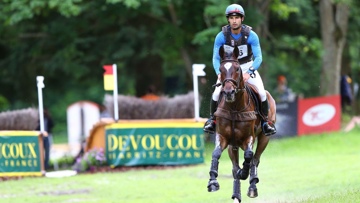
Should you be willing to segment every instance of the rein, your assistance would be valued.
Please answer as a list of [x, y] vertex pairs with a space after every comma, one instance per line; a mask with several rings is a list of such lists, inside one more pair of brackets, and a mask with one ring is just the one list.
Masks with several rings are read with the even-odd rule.
[[236, 87], [235, 89], [235, 93], [237, 93], [241, 91], [241, 92], [245, 91], [245, 87], [241, 88], [239, 88], [239, 85], [240, 81], [235, 81], [235, 80], [231, 78], [228, 78], [224, 80], [221, 85], [224, 86], [226, 82], [228, 82], [232, 83], [232, 85]]

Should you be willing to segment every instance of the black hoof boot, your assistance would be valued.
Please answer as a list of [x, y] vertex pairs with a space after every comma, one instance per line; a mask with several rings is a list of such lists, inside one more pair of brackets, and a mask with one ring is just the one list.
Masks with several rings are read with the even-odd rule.
[[246, 180], [247, 179], [249, 175], [249, 171], [243, 170], [245, 169], [239, 169], [236, 174], [236, 178], [240, 179], [241, 180]]
[[209, 192], [214, 192], [219, 190], [220, 188], [219, 184], [217, 180], [209, 180], [208, 187], [207, 185], [208, 191]]

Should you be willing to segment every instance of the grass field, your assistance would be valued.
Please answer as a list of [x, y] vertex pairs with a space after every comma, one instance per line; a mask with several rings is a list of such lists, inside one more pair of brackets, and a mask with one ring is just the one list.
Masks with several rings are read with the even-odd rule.
[[[206, 188], [213, 144], [208, 143], [206, 147], [206, 159], [204, 164], [159, 170], [132, 170], [123, 172], [88, 174], [82, 174], [65, 178], [25, 178], [18, 180], [5, 181], [0, 183], [0, 202], [82, 202], [91, 202], [160, 203], [164, 202], [175, 203], [216, 203], [231, 202], [232, 188], [231, 163], [225, 150], [220, 160], [218, 180], [220, 184], [220, 190], [213, 193], [208, 193]], [[272, 139], [262, 157], [258, 172], [260, 180], [258, 187], [259, 197], [251, 199], [246, 196], [246, 192], [249, 185], [247, 180], [242, 182], [242, 202], [274, 202], [278, 203], [293, 202], [313, 202], [326, 203], [330, 202], [349, 203], [360, 202], [360, 129], [358, 128], [348, 133], [339, 132], [326, 134], [280, 139]]]

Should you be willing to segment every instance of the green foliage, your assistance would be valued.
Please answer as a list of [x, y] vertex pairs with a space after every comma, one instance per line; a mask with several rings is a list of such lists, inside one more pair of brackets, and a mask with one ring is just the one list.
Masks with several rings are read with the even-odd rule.
[[278, 19], [284, 20], [288, 19], [291, 13], [295, 13], [299, 12], [299, 8], [295, 6], [291, 6], [291, 2], [295, 1], [294, 0], [290, 1], [287, 1], [287, 3], [283, 3], [283, 1], [279, 0], [273, 0], [271, 5], [271, 9], [273, 13], [277, 15], [280, 18]]
[[15, 1], [9, 0], [4, 0], [0, 5], [0, 13], [2, 13], [0, 19], [5, 22], [6, 25], [14, 25], [21, 22], [21, 21], [33, 19], [34, 17], [43, 15], [46, 16], [49, 10], [56, 10], [62, 15], [66, 17], [70, 17], [80, 15], [82, 8], [77, 4], [82, 2], [82, 0], [61, 0], [63, 1], [55, 0], [50, 0], [46, 1], [40, 0], [30, 0], [32, 1], [20, 0]]
[[[276, 79], [278, 75], [285, 75], [287, 78], [289, 87], [296, 93], [306, 97], [311, 97], [318, 96], [319, 92], [321, 69], [321, 56], [323, 49], [319, 33], [318, 10], [312, 1], [302, 1], [288, 0], [284, 1], [288, 7], [297, 7], [297, 12], [290, 12], [286, 19], [277, 17], [277, 13], [271, 13], [270, 29], [272, 34], [278, 36], [270, 41], [265, 43], [265, 51], [262, 53], [266, 56], [264, 62], [268, 67], [267, 72], [272, 79], [267, 82], [267, 88], [271, 90], [275, 89], [276, 85]], [[286, 25], [286, 32], [284, 32], [284, 25]]]
[[[16, 1], [4, 0], [0, 3], [0, 57], [1, 94], [9, 103], [9, 110], [37, 105], [36, 76], [41, 75], [45, 76], [44, 103], [49, 106], [59, 124], [64, 125], [66, 120], [65, 112], [68, 105], [79, 100], [91, 100], [101, 103], [105, 92], [103, 88], [103, 64], [117, 64], [119, 94], [140, 96], [149, 83], [156, 83], [158, 90], [162, 93], [172, 95], [192, 90], [192, 81], [191, 68], [187, 63], [206, 63], [207, 83], [202, 96], [207, 97], [207, 90], [211, 95], [214, 76], [211, 61], [213, 41], [220, 28], [227, 23], [224, 14], [227, 5], [235, 2], [214, 0], [188, 1], [110, 0], [103, 1], [61, 0], [20, 0]], [[270, 5], [270, 10], [264, 13], [257, 1], [241, 1], [246, 13], [245, 23], [258, 28], [264, 33], [261, 43], [263, 52], [263, 63], [260, 71], [267, 89], [275, 88], [275, 77], [279, 74], [285, 74], [292, 83], [288, 84], [298, 93], [308, 96], [317, 96], [320, 78], [322, 53], [318, 5], [318, 1], [308, 0], [301, 1], [293, 0], [273, 0]], [[360, 6], [358, 1], [353, 1], [350, 11], [348, 42], [351, 68], [355, 70], [353, 74], [360, 72], [360, 65], [357, 59], [359, 55], [360, 37], [358, 30]], [[57, 126], [58, 130], [66, 128]]]
[[[220, 1], [208, 0], [207, 3], [206, 7], [204, 8], [203, 19], [204, 23], [205, 21], [206, 26], [204, 29], [197, 32], [192, 40], [192, 43], [198, 45], [210, 44], [213, 45], [216, 34], [220, 32], [222, 26], [227, 24], [225, 14], [225, 10], [227, 6], [231, 4], [230, 1]], [[221, 9], [218, 8], [223, 8]]]
[[71, 167], [75, 160], [74, 159], [72, 156], [65, 156], [55, 160], [53, 159], [50, 160], [49, 163], [50, 168], [55, 168], [55, 166], [58, 167], [59, 170], [67, 169], [71, 168]]
[[359, 61], [360, 52], [358, 47], [360, 47], [360, 32], [359, 34], [358, 29], [360, 26], [360, 2], [358, 1], [352, 1], [353, 6], [351, 7], [350, 11], [349, 26], [349, 30], [348, 34], [347, 41], [349, 45], [349, 49], [351, 61], [350, 60], [352, 70], [354, 70], [354, 74], [353, 75], [356, 79], [359, 84], [360, 82], [360, 59]]
[[215, 38], [214, 36], [216, 36], [219, 32], [219, 28], [210, 28], [196, 34], [192, 42], [195, 44], [202, 45], [204, 45], [208, 43], [213, 43], [213, 42]]
[[9, 106], [9, 103], [7, 99], [1, 95], [0, 96], [0, 111], [3, 111], [8, 110]]
[[[76, 5], [80, 3], [84, 0], [61, 0], [63, 1], [55, 0], [49, 0], [48, 3], [49, 8], [52, 9], [57, 9], [61, 15], [65, 16], [66, 17], [70, 17], [79, 15], [82, 11], [83, 10], [80, 5]], [[33, 2], [32, 0], [31, 2]]]
[[115, 4], [118, 3], [122, 3], [129, 8], [137, 9], [138, 8], [141, 6], [141, 2], [146, 2], [149, 0], [106, 0], [108, 4], [109, 3]]
[[[320, 67], [322, 45], [319, 39], [314, 38], [310, 39], [304, 36], [294, 36], [284, 35], [281, 39], [277, 41], [278, 47], [274, 50], [273, 54], [267, 62], [272, 65], [269, 69], [269, 73], [274, 79], [279, 75], [285, 75], [289, 82], [289, 87], [299, 94], [304, 94], [305, 97], [313, 97], [319, 95], [320, 73], [320, 69], [315, 67]], [[276, 80], [273, 80], [270, 86], [276, 87]]]

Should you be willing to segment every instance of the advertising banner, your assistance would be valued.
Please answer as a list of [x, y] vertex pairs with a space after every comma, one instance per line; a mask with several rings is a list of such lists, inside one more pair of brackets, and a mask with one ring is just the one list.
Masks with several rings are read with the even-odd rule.
[[106, 138], [106, 155], [108, 163], [111, 167], [122, 166], [149, 165], [173, 165], [196, 164], [204, 162], [204, 144], [203, 123], [174, 122], [154, 123], [116, 123], [108, 125], [105, 130]]
[[321, 97], [305, 99], [299, 99], [298, 121], [299, 119], [298, 134], [299, 136], [306, 134], [328, 132], [340, 130], [341, 124], [340, 126], [341, 120], [341, 112], [340, 95], [335, 95], [331, 96]]
[[42, 148], [43, 144], [41, 137], [37, 131], [0, 131], [0, 176], [42, 176], [43, 164], [43, 152]]
[[293, 136], [297, 136], [298, 132], [298, 117], [297, 119], [298, 111], [298, 100], [295, 100], [291, 102], [280, 102], [276, 104], [276, 122], [275, 126], [277, 130], [277, 132], [274, 136], [274, 137], [279, 138]]

